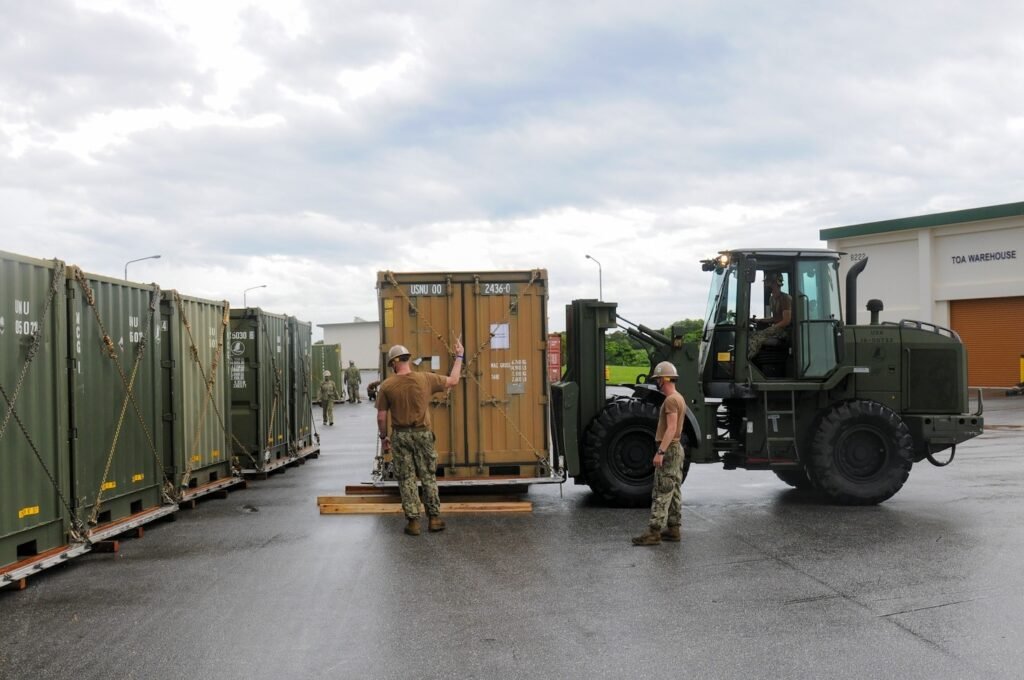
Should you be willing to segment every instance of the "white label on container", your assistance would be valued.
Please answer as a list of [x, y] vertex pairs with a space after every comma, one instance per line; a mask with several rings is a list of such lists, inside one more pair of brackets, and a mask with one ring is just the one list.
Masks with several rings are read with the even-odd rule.
[[499, 283], [485, 283], [481, 284], [481, 295], [511, 295], [513, 292], [513, 285], [509, 282], [503, 282]]
[[445, 283], [432, 283], [428, 284], [425, 283], [421, 284], [409, 284], [409, 296], [441, 296], [445, 295]]
[[231, 364], [231, 371], [232, 387], [236, 389], [242, 389], [246, 388], [245, 371], [245, 364], [244, 359], [238, 358], [233, 358]]
[[490, 349], [510, 349], [509, 327], [509, 323], [502, 323], [500, 324], [490, 324]]

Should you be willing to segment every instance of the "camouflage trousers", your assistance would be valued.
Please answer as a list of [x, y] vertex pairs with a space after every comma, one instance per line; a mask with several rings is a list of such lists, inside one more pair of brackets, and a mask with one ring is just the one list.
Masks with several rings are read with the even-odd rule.
[[787, 337], [787, 329], [773, 325], [758, 331], [751, 334], [748, 345], [748, 359], [752, 358], [760, 351], [761, 347], [767, 340], [775, 338], [783, 338]]
[[437, 455], [434, 446], [435, 436], [430, 430], [414, 431], [395, 430], [391, 437], [391, 450], [395, 474], [398, 479], [403, 511], [407, 518], [415, 518], [420, 516], [419, 499], [416, 481], [418, 477], [422, 485], [423, 493], [423, 504], [428, 515], [432, 517], [440, 515], [440, 503], [436, 477]]
[[684, 450], [679, 442], [673, 442], [663, 457], [663, 464], [661, 468], [655, 468], [655, 476], [652, 497], [651, 514], [649, 524], [650, 528], [656, 531], [660, 531], [666, 526], [679, 526], [681, 522], [681, 486], [683, 479]]
[[323, 424], [333, 423], [334, 418], [333, 415], [333, 398], [322, 399], [321, 401], [323, 417]]
[[348, 398], [348, 402], [351, 403], [356, 402], [359, 398], [359, 382], [347, 382]]

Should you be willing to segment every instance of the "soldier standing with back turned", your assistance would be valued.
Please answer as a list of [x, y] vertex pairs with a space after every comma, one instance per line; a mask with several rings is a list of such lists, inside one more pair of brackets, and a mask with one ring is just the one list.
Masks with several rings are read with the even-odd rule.
[[336, 386], [334, 382], [331, 378], [331, 373], [328, 369], [323, 371], [323, 382], [321, 383], [318, 397], [322, 407], [323, 420], [323, 424], [333, 426], [333, 406], [334, 400], [338, 398]]
[[361, 378], [360, 373], [353, 360], [349, 360], [349, 367], [345, 371], [345, 380], [348, 391], [348, 403], [361, 403], [361, 399], [359, 395], [359, 386], [361, 382]]
[[[388, 364], [396, 374], [380, 384], [377, 396], [377, 420], [379, 436], [383, 443], [383, 450], [392, 452], [394, 467], [399, 483], [403, 511], [407, 520], [405, 534], [420, 535], [420, 515], [416, 481], [418, 476], [423, 488], [423, 503], [429, 517], [428, 530], [433, 532], [445, 529], [445, 523], [440, 517], [440, 502], [436, 478], [437, 454], [434, 446], [435, 436], [431, 430], [429, 409], [431, 394], [445, 391], [459, 383], [464, 357], [464, 347], [458, 338], [453, 347], [455, 355], [450, 373], [447, 377], [433, 373], [412, 371], [409, 350], [401, 345], [395, 345], [388, 351]], [[387, 429], [389, 412], [391, 417], [392, 435], [388, 435]]]
[[686, 407], [685, 401], [676, 388], [675, 383], [679, 374], [672, 362], [664, 361], [657, 365], [651, 377], [665, 398], [660, 408], [656, 436], [657, 449], [653, 461], [655, 472], [649, 528], [639, 536], [632, 538], [632, 544], [640, 546], [659, 545], [662, 540], [677, 542], [681, 540], [680, 532], [681, 518], [681, 486], [683, 479], [684, 452], [681, 443], [681, 435]]

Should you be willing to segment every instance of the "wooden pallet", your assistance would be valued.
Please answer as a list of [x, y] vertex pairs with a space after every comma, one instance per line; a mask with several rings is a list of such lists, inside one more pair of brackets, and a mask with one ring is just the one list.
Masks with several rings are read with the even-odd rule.
[[[378, 494], [372, 495], [318, 496], [317, 503], [321, 514], [402, 514], [401, 498], [396, 494]], [[532, 512], [532, 502], [523, 500], [517, 496], [456, 496], [446, 500], [442, 497], [441, 514], [470, 513], [497, 513]]]

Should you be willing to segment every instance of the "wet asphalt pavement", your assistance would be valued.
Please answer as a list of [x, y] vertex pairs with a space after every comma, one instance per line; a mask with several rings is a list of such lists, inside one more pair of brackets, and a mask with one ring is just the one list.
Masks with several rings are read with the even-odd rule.
[[1020, 678], [1024, 656], [1024, 398], [988, 400], [986, 435], [962, 446], [948, 469], [916, 464], [903, 491], [879, 507], [832, 507], [788, 488], [770, 474], [695, 465], [684, 487], [683, 543], [647, 548], [631, 547], [629, 537], [645, 528], [647, 511], [598, 508], [584, 487], [533, 486], [529, 494], [535, 509], [530, 515], [450, 515], [445, 533], [405, 537], [401, 516], [319, 516], [314, 499], [368, 479], [375, 441], [373, 404], [336, 406], [336, 426], [322, 430], [323, 456], [178, 515], [176, 521], [148, 525], [144, 538], [122, 541], [119, 554], [89, 554], [31, 579], [25, 591], [0, 590], [0, 677], [185, 679], [374, 678]]

